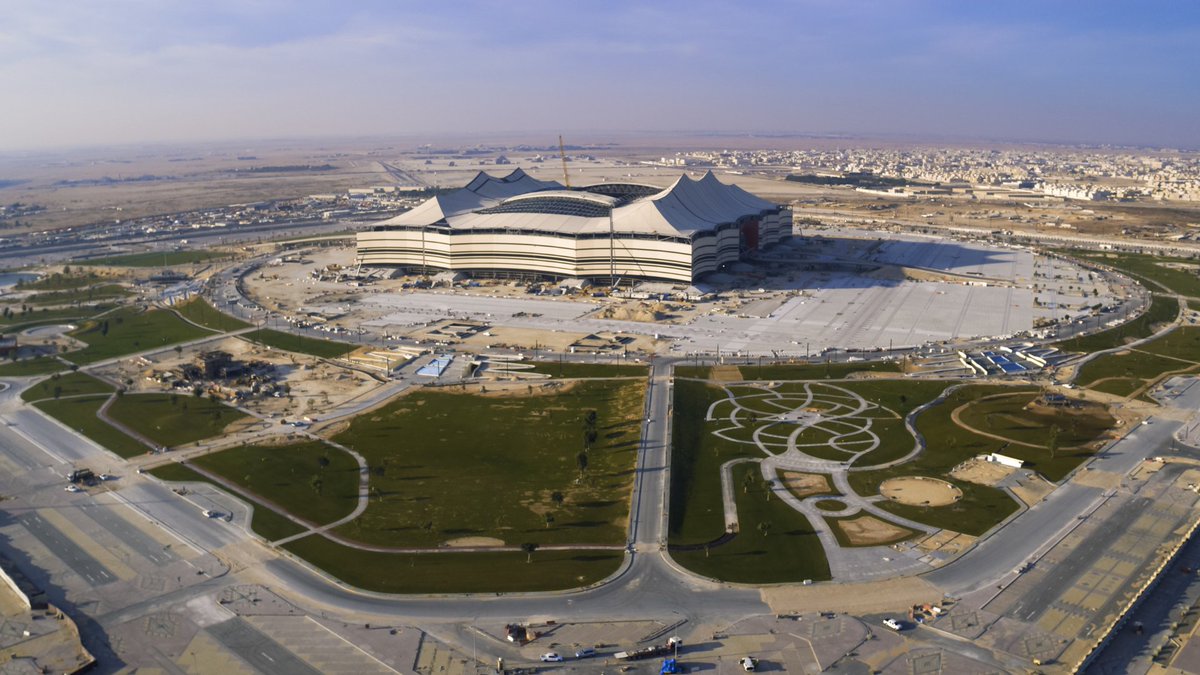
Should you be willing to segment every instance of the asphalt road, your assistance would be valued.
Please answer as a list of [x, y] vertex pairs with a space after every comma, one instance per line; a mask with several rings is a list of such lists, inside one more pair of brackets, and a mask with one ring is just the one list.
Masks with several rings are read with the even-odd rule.
[[[1102, 489], [1068, 483], [1053, 492], [1045, 499], [1003, 527], [955, 562], [924, 575], [925, 579], [937, 585], [950, 595], [960, 596], [995, 584], [1029, 560], [1038, 557], [1064, 536], [1082, 514], [1090, 513], [1105, 497]], [[1170, 446], [1173, 433], [1180, 428], [1181, 423], [1165, 420], [1139, 426], [1103, 451], [1089, 466], [1091, 470], [1101, 470], [1125, 475], [1146, 458], [1163, 452]]]
[[84, 550], [81, 546], [35, 512], [29, 512], [20, 516], [17, 520], [52, 553], [83, 578], [92, 586], [98, 586], [117, 581], [118, 577], [105, 566]]

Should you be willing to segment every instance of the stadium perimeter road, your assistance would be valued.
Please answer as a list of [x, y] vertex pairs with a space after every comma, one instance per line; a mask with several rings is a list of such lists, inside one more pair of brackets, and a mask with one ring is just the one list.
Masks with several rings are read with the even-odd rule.
[[[170, 550], [159, 543], [117, 513], [116, 509], [126, 507], [94, 501], [77, 505], [86, 516], [112, 534], [125, 546], [158, 566], [164, 566], [178, 559]], [[131, 510], [129, 515], [134, 515]]]
[[17, 521], [57, 557], [92, 586], [99, 586], [117, 581], [118, 577], [106, 567], [87, 552], [78, 544], [42, 518], [34, 511], [18, 517]]
[[307, 664], [281, 645], [268, 637], [240, 618], [235, 618], [210, 626], [206, 629], [223, 647], [236, 655], [252, 667], [264, 673], [277, 673], [291, 675], [321, 675], [319, 671]]

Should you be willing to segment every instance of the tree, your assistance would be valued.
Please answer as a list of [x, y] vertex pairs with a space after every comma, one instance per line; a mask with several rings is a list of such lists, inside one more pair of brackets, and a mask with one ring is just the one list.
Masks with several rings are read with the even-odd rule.
[[321, 478], [317, 475], [312, 475], [310, 479], [310, 486], [319, 497], [322, 492], [323, 486], [323, 482]]
[[774, 480], [765, 480], [764, 483], [765, 492], [767, 501], [770, 501], [771, 496], [774, 490], [775, 484]]
[[553, 491], [550, 497], [552, 502], [559, 506], [563, 505], [565, 498], [564, 494], [560, 491]]
[[61, 386], [56, 385], [53, 390], [53, 396], [55, 400], [59, 399], [62, 393], [63, 389]]
[[1052, 425], [1048, 432], [1046, 446], [1050, 453], [1051, 459], [1055, 458], [1059, 445], [1059, 437], [1061, 430], [1058, 425]]
[[321, 469], [326, 469], [330, 464], [330, 460], [327, 456], [323, 455], [317, 458], [317, 463]]
[[536, 543], [528, 542], [526, 543], [522, 543], [520, 547], [522, 551], [527, 554], [527, 563], [530, 563], [532, 560], [532, 555], [540, 546]]
[[770, 530], [773, 525], [768, 521], [765, 521], [758, 523], [757, 528], [761, 535], [764, 537], [768, 536]]
[[588, 455], [586, 451], [581, 451], [576, 458], [581, 478], [588, 468]]
[[555, 519], [553, 515], [547, 512], [544, 516], [545, 524], [546, 528], [549, 528], [551, 524], [555, 523]]
[[177, 356], [182, 354], [183, 348], [181, 345], [177, 345], [174, 347], [175, 353], [176, 351]]

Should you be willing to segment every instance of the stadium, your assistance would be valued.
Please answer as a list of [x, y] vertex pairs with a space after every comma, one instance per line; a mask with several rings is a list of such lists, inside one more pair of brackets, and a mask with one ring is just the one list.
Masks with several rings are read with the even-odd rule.
[[410, 211], [377, 224], [357, 235], [356, 262], [366, 266], [395, 266], [417, 271], [445, 270], [499, 275], [602, 279], [613, 284], [625, 278], [691, 282], [791, 235], [791, 211], [719, 181], [710, 171], [698, 180], [683, 175], [667, 188], [631, 183], [603, 183], [573, 190], [553, 181], [539, 181], [519, 169], [500, 179], [481, 172], [462, 189], [431, 198]]

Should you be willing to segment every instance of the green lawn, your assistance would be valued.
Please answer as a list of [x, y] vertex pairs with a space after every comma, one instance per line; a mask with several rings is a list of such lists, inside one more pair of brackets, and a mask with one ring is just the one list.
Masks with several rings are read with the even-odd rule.
[[22, 311], [18, 305], [8, 314], [0, 314], [0, 326], [4, 327], [5, 332], [18, 332], [34, 326], [81, 321], [114, 308], [115, 304], [107, 303], [99, 303], [91, 305], [77, 307], [55, 308], [43, 307], [38, 310], [26, 304], [27, 311]]
[[[584, 381], [559, 394], [523, 397], [496, 397], [439, 391], [418, 391], [356, 418], [333, 439], [365, 456], [371, 468], [372, 498], [367, 510], [356, 522], [338, 528], [341, 535], [368, 543], [393, 546], [436, 546], [450, 539], [472, 536], [492, 537], [513, 545], [532, 540], [541, 543], [619, 544], [625, 541], [631, 488], [642, 415], [644, 380]], [[597, 411], [596, 438], [588, 455], [588, 465], [581, 480], [577, 456], [584, 448], [584, 418], [588, 410]]]
[[200, 338], [213, 333], [188, 324], [170, 311], [159, 309], [143, 311], [131, 307], [120, 309], [88, 321], [70, 335], [88, 344], [86, 348], [63, 355], [69, 360], [81, 364], [86, 364]]
[[1068, 339], [1054, 344], [1062, 350], [1089, 353], [1121, 346], [1132, 340], [1148, 337], [1153, 334], [1155, 325], [1167, 323], [1174, 320], [1179, 314], [1178, 301], [1173, 298], [1154, 296], [1148, 311], [1132, 321], [1095, 334]]
[[211, 329], [224, 332], [252, 327], [249, 323], [245, 322], [217, 310], [204, 298], [200, 296], [195, 296], [186, 302], [173, 305], [174, 310], [192, 322]]
[[[274, 541], [303, 532], [306, 529], [266, 507], [243, 496], [245, 500], [250, 502], [254, 507], [251, 524], [251, 530], [268, 541]], [[149, 473], [164, 481], [187, 482], [200, 482], [217, 485], [207, 478], [184, 465], [171, 463], [150, 470]], [[224, 490], [224, 486], [217, 486]]]
[[1089, 388], [1126, 397], [1144, 384], [1156, 379], [1166, 373], [1200, 366], [1200, 327], [1186, 326], [1125, 353], [1107, 354], [1094, 359], [1079, 369], [1076, 381]]
[[240, 335], [242, 338], [277, 349], [310, 355], [322, 358], [335, 358], [343, 356], [356, 348], [353, 344], [332, 340], [316, 339], [269, 329], [262, 329]]
[[1200, 261], [1188, 258], [1174, 258], [1161, 255], [1151, 255], [1127, 253], [1091, 252], [1064, 250], [1065, 255], [1093, 261], [1125, 272], [1137, 278], [1148, 279], [1159, 283], [1178, 294], [1200, 298]]
[[39, 293], [26, 297], [23, 302], [33, 305], [63, 305], [87, 303], [91, 304], [98, 300], [127, 297], [134, 294], [123, 286], [116, 284], [105, 284], [101, 285], [69, 290]]
[[68, 366], [58, 359], [51, 357], [37, 357], [32, 359], [4, 362], [0, 365], [0, 376], [28, 376], [48, 374], [66, 370]]
[[677, 380], [675, 384], [672, 441], [669, 529], [670, 541], [674, 544], [702, 544], [719, 536], [725, 530], [721, 493], [720, 466], [728, 460], [744, 457], [760, 458], [761, 453], [753, 446], [731, 442], [713, 435], [704, 419], [710, 403], [725, 396], [723, 390], [696, 381]]
[[[1048, 431], [1053, 426], [1059, 426], [1058, 444], [1061, 448], [1088, 444], [1113, 427], [1116, 421], [1098, 406], [1089, 406], [1085, 408], [1053, 408], [1041, 406], [1026, 409], [1027, 405], [1039, 398], [1040, 394], [1036, 391], [1017, 393], [975, 402], [960, 413], [960, 421], [974, 429], [1016, 441], [1046, 447]], [[1038, 453], [1031, 448], [1029, 452]]]
[[[803, 380], [844, 379], [855, 373], [865, 372], [884, 373], [902, 373], [901, 361], [860, 361], [847, 363], [822, 363], [818, 362], [786, 364], [744, 365], [737, 366], [745, 380], [768, 381], [766, 380]], [[688, 366], [682, 365], [676, 367], [674, 373], [679, 376], [700, 379], [712, 379], [710, 366]]]
[[[561, 378], [595, 378], [618, 377], [645, 377], [648, 373], [648, 365], [638, 364], [615, 364], [542, 361], [544, 362], [520, 362], [523, 366], [534, 366], [517, 372], [531, 372], [542, 373]], [[489, 366], [494, 370], [503, 371], [504, 365], [497, 362]]]
[[[1024, 460], [1028, 468], [1041, 473], [1052, 481], [1060, 480], [1091, 455], [1091, 450], [1060, 450], [1051, 458], [1048, 450], [1011, 445], [1002, 448], [1006, 442], [976, 434], [958, 427], [951, 419], [951, 412], [963, 404], [976, 401], [990, 394], [1032, 392], [1037, 390], [1001, 386], [971, 385], [954, 392], [947, 400], [928, 409], [917, 417], [916, 426], [927, 442], [928, 448], [910, 462], [880, 470], [852, 471], [849, 475], [851, 487], [860, 495], [869, 496], [877, 494], [879, 485], [884, 479], [901, 476], [927, 476], [951, 482], [963, 491], [965, 497], [953, 505], [938, 507], [916, 507], [882, 501], [880, 507], [904, 517], [934, 526], [978, 536], [1000, 522], [1017, 509], [1018, 505], [1001, 490], [956, 480], [948, 475], [956, 465], [976, 455], [997, 452]], [[1039, 419], [1045, 430], [1055, 424], [1063, 430], [1059, 446], [1065, 446], [1075, 420], [1070, 413], [1064, 411], [1056, 414], [1028, 416], [1028, 420]], [[1018, 397], [1005, 397], [1006, 407], [991, 408], [991, 413], [1017, 418], [1024, 416]], [[1083, 433], [1081, 423], [1075, 432]], [[1021, 433], [1035, 433], [1024, 428]]]
[[245, 413], [216, 401], [186, 394], [164, 393], [130, 394], [118, 397], [108, 411], [110, 417], [161, 446], [174, 447], [221, 435], [226, 426], [246, 417]]
[[21, 393], [21, 398], [27, 402], [48, 399], [53, 399], [86, 394], [107, 394], [113, 392], [115, 388], [103, 381], [84, 373], [74, 372], [54, 376], [45, 379], [27, 389]]
[[176, 251], [139, 253], [77, 261], [81, 265], [132, 267], [158, 267], [171, 266], [227, 259], [233, 256], [228, 253], [205, 250], [180, 250]]
[[345, 547], [319, 536], [309, 536], [288, 544], [284, 548], [351, 585], [366, 590], [390, 593], [489, 593], [563, 590], [595, 583], [615, 573], [623, 559], [620, 551], [535, 551], [531, 563], [524, 552], [393, 554], [362, 551]]
[[[748, 489], [736, 489], [736, 494], [740, 531], [731, 541], [707, 549], [672, 550], [671, 555], [678, 563], [699, 574], [727, 581], [745, 583], [771, 583], [828, 580], [831, 576], [824, 550], [810, 522], [802, 515], [777, 498], [767, 499], [768, 491], [759, 481], [754, 481]], [[732, 474], [735, 484], [743, 486], [746, 475], [758, 478], [760, 470], [757, 463], [747, 463], [734, 466]], [[722, 526], [709, 532], [706, 541], [716, 540], [725, 531]]]
[[[353, 457], [341, 450], [318, 441], [274, 446], [243, 446], [203, 456], [192, 461], [200, 467], [217, 474], [240, 486], [255, 496], [272, 502], [292, 514], [319, 526], [333, 522], [351, 513], [358, 502], [359, 468]], [[319, 493], [315, 481], [320, 481]]]
[[41, 410], [105, 448], [124, 458], [130, 458], [147, 453], [149, 448], [137, 440], [121, 432], [96, 416], [99, 409], [107, 399], [106, 395], [92, 397], [42, 401], [34, 404]]

